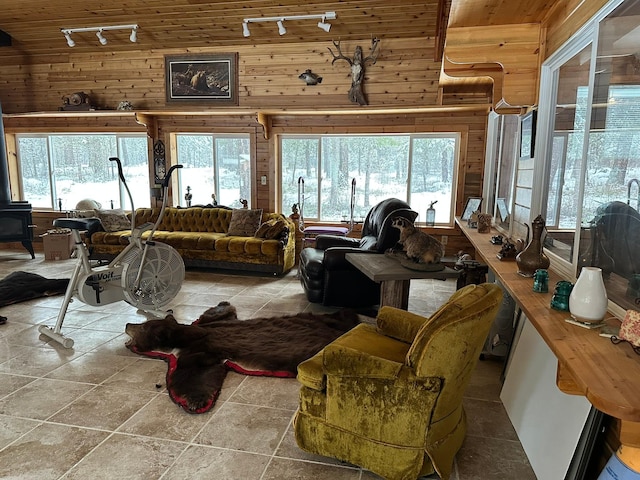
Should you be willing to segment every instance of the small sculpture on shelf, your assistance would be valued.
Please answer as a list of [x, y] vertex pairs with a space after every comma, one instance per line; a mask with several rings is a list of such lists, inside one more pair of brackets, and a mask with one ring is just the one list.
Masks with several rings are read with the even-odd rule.
[[497, 255], [496, 255], [499, 260], [511, 260], [515, 259], [515, 258], [518, 253], [516, 249], [516, 245], [507, 239], [506, 239]]
[[134, 109], [133, 104], [129, 101], [124, 100], [124, 101], [119, 102], [117, 109], [119, 111], [133, 111]]
[[490, 233], [491, 229], [492, 217], [490, 214], [484, 213], [479, 213], [477, 216], [477, 229], [478, 233]]
[[63, 106], [58, 110], [65, 111], [89, 111], [95, 109], [91, 104], [90, 98], [88, 94], [84, 92], [76, 92], [63, 97]]
[[478, 210], [473, 212], [472, 212], [467, 221], [468, 227], [471, 228], [477, 228], [478, 222], [478, 216], [481, 212]]
[[550, 306], [552, 309], [560, 311], [569, 311], [569, 297], [573, 288], [573, 284], [570, 282], [565, 280], [561, 280], [556, 283]]
[[192, 199], [191, 187], [189, 186], [186, 187], [187, 192], [185, 195], [186, 206], [189, 207], [191, 207]]
[[543, 253], [542, 237], [545, 227], [545, 222], [541, 215], [538, 215], [532, 223], [531, 229], [532, 231], [531, 240], [529, 240], [530, 231], [529, 226], [525, 223], [527, 228], [526, 247], [516, 256], [516, 260], [518, 267], [518, 274], [527, 277], [533, 277], [537, 269], [548, 269], [550, 264], [550, 259]]
[[540, 293], [548, 293], [548, 279], [549, 277], [547, 269], [536, 269], [534, 276], [533, 291]]

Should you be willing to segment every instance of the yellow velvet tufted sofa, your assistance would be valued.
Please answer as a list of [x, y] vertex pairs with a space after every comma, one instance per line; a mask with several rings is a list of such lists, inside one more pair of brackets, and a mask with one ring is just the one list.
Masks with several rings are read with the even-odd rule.
[[462, 445], [466, 431], [466, 419], [462, 399], [493, 320], [502, 302], [503, 295], [499, 285], [486, 284], [466, 286], [454, 293], [447, 303], [429, 318], [384, 305], [378, 313], [376, 326], [364, 323], [338, 338], [313, 357], [299, 365], [297, 378], [301, 385], [299, 407], [294, 418], [295, 439], [300, 448], [312, 453], [335, 458], [363, 467], [389, 480], [414, 480], [421, 476], [437, 473], [442, 480], [450, 479], [454, 457]]
[[[286, 228], [278, 238], [274, 239], [234, 236], [227, 235], [233, 210], [226, 208], [191, 207], [189, 208], [167, 208], [161, 223], [154, 235], [154, 240], [168, 244], [175, 248], [182, 257], [186, 266], [205, 267], [266, 272], [278, 274], [287, 273], [295, 264], [295, 224], [288, 218], [280, 214], [272, 213], [263, 213], [262, 220], [281, 219], [286, 222]], [[128, 245], [129, 230], [112, 232], [99, 231], [92, 234], [87, 241], [91, 254], [91, 259], [102, 260], [110, 260]], [[136, 226], [147, 222], [155, 222], [158, 217], [159, 209], [142, 208], [136, 210]], [[149, 232], [144, 232], [143, 238], [147, 237]]]

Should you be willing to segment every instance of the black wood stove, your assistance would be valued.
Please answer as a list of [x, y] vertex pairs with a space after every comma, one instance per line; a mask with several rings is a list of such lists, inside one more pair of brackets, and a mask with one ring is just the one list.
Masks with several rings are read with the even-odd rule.
[[31, 204], [25, 201], [12, 201], [11, 196], [8, 171], [8, 162], [6, 152], [6, 147], [1, 108], [0, 109], [0, 242], [21, 242], [31, 255], [32, 259], [35, 258], [32, 242], [33, 240], [32, 209]]

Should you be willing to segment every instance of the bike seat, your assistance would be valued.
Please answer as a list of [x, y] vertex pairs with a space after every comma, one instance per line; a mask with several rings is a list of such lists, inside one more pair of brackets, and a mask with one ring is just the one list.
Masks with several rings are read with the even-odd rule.
[[82, 231], [89, 230], [95, 230], [98, 223], [99, 225], [100, 220], [96, 218], [58, 218], [53, 221], [53, 226], [60, 228], [65, 228]]

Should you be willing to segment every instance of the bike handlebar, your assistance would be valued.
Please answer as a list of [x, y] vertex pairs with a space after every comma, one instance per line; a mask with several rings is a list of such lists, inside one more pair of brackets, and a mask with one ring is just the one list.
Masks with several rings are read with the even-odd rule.
[[110, 156], [109, 161], [114, 161], [117, 163], [118, 173], [119, 177], [122, 182], [126, 183], [124, 176], [121, 162], [119, 158], [117, 157], [111, 157]]
[[183, 168], [183, 165], [179, 164], [177, 164], [170, 167], [163, 180], [162, 185], [164, 187], [168, 187], [170, 179], [171, 176], [174, 170], [179, 168]]

